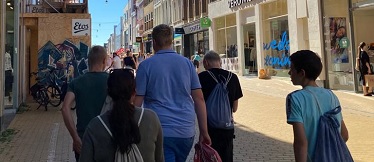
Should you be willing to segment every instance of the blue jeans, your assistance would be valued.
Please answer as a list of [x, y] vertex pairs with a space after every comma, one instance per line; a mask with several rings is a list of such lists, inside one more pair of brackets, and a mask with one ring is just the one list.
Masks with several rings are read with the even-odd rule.
[[165, 162], [185, 162], [191, 150], [194, 140], [194, 135], [193, 137], [187, 138], [180, 138], [168, 137], [164, 137], [163, 142]]

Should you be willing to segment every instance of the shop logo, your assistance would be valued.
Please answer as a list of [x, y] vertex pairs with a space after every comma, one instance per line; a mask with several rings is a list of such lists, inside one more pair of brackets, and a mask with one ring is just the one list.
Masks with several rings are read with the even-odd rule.
[[74, 28], [74, 33], [77, 33], [88, 30], [89, 28], [89, 24], [82, 24], [78, 22], [76, 22]]
[[276, 56], [271, 56], [267, 55], [265, 58], [265, 66], [270, 66], [277, 65], [282, 67], [291, 65], [290, 64], [290, 61], [289, 56], [286, 56], [286, 52], [287, 54], [290, 48], [287, 32], [284, 32], [280, 41], [278, 43], [277, 40], [273, 40], [269, 43], [263, 43], [263, 48], [266, 52], [266, 50], [270, 50], [285, 51], [280, 57]]
[[273, 40], [269, 43], [264, 43], [263, 45], [263, 49], [265, 50], [269, 50], [271, 48], [272, 50], [276, 50], [281, 51], [285, 50], [289, 51], [290, 47], [289, 44], [288, 35], [287, 37], [287, 32], [284, 32], [280, 41], [278, 43], [277, 40]]
[[211, 25], [211, 20], [209, 18], [205, 17], [206, 18], [201, 18], [200, 20], [200, 24], [201, 28], [209, 28]]
[[90, 35], [90, 19], [73, 19], [72, 22], [72, 35], [75, 36], [86, 36]]
[[229, 7], [229, 8], [233, 8], [234, 7], [239, 6], [245, 3], [251, 2], [253, 0], [230, 0], [228, 1]]

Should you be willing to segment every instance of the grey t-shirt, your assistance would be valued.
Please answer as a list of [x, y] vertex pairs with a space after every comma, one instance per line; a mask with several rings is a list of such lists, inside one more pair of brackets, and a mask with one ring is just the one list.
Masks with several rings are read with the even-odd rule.
[[[97, 117], [93, 118], [88, 125], [82, 140], [82, 148], [79, 161], [82, 162], [94, 162], [92, 161], [101, 162], [114, 161], [117, 146], [114, 142], [109, 134], [105, 128]], [[144, 162], [164, 162], [163, 145], [163, 137], [160, 122], [155, 112], [149, 109], [145, 109], [141, 122], [139, 126], [141, 137], [141, 142], [137, 146], [142, 155]], [[106, 112], [105, 114], [101, 115], [101, 117], [108, 127], [110, 128], [109, 120], [110, 112]], [[141, 108], [136, 107], [135, 112], [135, 120], [138, 121], [140, 117], [141, 112]]]

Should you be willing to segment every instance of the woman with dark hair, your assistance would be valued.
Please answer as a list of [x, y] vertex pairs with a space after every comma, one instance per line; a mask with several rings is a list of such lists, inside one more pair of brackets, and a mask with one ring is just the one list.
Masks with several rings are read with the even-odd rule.
[[[149, 109], [146, 109], [133, 106], [132, 102], [135, 96], [135, 84], [134, 73], [132, 69], [115, 69], [110, 71], [110, 73], [107, 84], [108, 84], [108, 94], [112, 99], [113, 104], [112, 109], [102, 115], [91, 120], [86, 129], [82, 142], [83, 143], [80, 158], [80, 162], [90, 162], [94, 161], [98, 162], [103, 161], [114, 161], [117, 149], [123, 154], [127, 153], [132, 149], [131, 145], [136, 144], [145, 162], [164, 162], [163, 149], [163, 137], [160, 122], [155, 112]], [[112, 134], [110, 135], [103, 124], [100, 122], [100, 117]]]
[[364, 96], [372, 96], [372, 88], [370, 87], [366, 87], [365, 75], [371, 74], [373, 69], [371, 69], [370, 63], [370, 59], [366, 51], [367, 50], [366, 46], [367, 47], [365, 42], [361, 42], [358, 47], [358, 54], [356, 60], [356, 70], [358, 70], [360, 74], [360, 78], [359, 79], [361, 84], [363, 88], [363, 92]]

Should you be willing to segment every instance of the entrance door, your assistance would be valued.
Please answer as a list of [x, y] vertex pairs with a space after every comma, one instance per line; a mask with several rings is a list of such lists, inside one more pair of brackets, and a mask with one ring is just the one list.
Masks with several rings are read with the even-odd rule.
[[244, 75], [256, 75], [258, 74], [257, 57], [256, 42], [255, 37], [256, 39], [255, 27], [255, 23], [250, 23], [252, 24], [247, 24], [243, 26], [244, 47], [244, 52], [245, 66], [245, 70]]
[[[354, 56], [357, 56], [359, 51], [358, 47], [360, 43], [361, 42], [365, 42], [368, 48], [365, 49], [370, 57], [370, 61], [371, 65], [374, 65], [374, 33], [372, 27], [373, 29], [374, 23], [374, 2], [372, 1], [359, 1], [355, 2], [355, 0], [353, 0], [352, 5], [357, 8], [355, 8], [352, 13], [353, 17], [353, 22], [354, 34], [355, 46], [353, 46], [353, 51], [356, 51]], [[356, 85], [358, 86], [357, 89], [358, 91], [362, 91], [361, 81], [359, 81], [359, 74], [356, 75], [358, 81]]]

